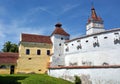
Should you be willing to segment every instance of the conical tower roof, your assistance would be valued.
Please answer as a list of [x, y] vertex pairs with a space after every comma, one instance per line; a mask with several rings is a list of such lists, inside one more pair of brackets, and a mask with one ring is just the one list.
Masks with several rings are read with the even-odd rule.
[[58, 23], [55, 25], [55, 29], [51, 35], [52, 36], [54, 34], [62, 35], [66, 36], [70, 36], [61, 26], [63, 25], [60, 23]]
[[94, 6], [92, 6], [91, 11], [91, 16], [88, 20], [88, 23], [92, 22], [90, 21], [99, 22], [103, 22], [102, 18], [99, 16], [98, 17], [95, 9]]

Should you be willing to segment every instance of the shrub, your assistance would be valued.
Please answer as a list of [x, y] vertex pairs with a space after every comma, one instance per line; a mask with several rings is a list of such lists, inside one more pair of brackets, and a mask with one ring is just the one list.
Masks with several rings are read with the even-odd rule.
[[81, 80], [79, 76], [74, 76], [75, 78], [75, 84], [81, 84]]

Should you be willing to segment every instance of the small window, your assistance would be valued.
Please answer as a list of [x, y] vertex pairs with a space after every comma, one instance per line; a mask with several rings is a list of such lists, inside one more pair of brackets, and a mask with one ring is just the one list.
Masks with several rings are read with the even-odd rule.
[[37, 55], [41, 55], [41, 50], [37, 50]]
[[61, 43], [58, 45], [61, 46]]
[[67, 53], [69, 51], [69, 47], [68, 46], [65, 50]]
[[63, 40], [63, 38], [60, 39]]
[[31, 60], [33, 58], [28, 58], [28, 60]]
[[97, 36], [92, 37], [95, 38], [97, 38]]
[[88, 41], [89, 40], [86, 40], [86, 44]]
[[67, 46], [69, 44], [64, 44]]
[[77, 42], [80, 42], [80, 40], [77, 40]]
[[104, 37], [104, 39], [107, 39], [109, 37]]
[[47, 55], [50, 55], [50, 50], [47, 50]]
[[116, 33], [113, 34], [118, 35], [120, 34], [116, 32]]
[[29, 55], [30, 53], [30, 49], [26, 49], [26, 55]]
[[1, 65], [0, 68], [1, 69], [6, 69], [7, 67], [5, 65]]

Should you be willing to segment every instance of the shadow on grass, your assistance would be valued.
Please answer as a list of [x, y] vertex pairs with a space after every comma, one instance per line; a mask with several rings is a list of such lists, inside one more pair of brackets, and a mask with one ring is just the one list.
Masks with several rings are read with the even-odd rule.
[[0, 76], [0, 84], [20, 84], [22, 83], [18, 81], [20, 80], [23, 80], [29, 76]]

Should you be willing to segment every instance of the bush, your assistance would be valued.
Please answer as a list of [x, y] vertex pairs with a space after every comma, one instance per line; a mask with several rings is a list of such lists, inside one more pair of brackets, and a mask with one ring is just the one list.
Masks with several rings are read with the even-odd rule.
[[74, 76], [75, 78], [75, 84], [81, 84], [81, 80], [79, 76]]

